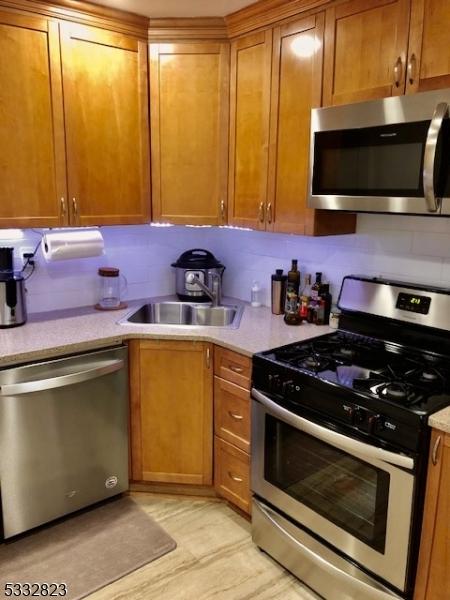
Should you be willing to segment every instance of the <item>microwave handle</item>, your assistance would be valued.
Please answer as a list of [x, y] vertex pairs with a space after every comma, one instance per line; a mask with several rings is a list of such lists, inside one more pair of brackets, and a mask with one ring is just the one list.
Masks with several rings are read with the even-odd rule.
[[439, 207], [440, 199], [435, 197], [434, 172], [437, 144], [439, 134], [442, 128], [443, 122], [449, 110], [449, 105], [446, 103], [439, 103], [436, 107], [428, 130], [425, 147], [423, 173], [423, 185], [426, 204], [429, 212], [437, 212]]
[[272, 415], [299, 430], [311, 435], [324, 442], [350, 453], [356, 453], [363, 457], [375, 459], [409, 470], [414, 470], [414, 459], [410, 457], [385, 450], [379, 447], [373, 446], [341, 434], [320, 425], [293, 413], [285, 409], [254, 388], [252, 388], [252, 397], [263, 405]]

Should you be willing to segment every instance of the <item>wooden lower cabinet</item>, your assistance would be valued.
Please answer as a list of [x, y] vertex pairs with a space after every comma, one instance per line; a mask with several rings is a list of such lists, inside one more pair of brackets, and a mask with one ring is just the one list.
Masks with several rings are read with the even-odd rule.
[[450, 600], [450, 458], [450, 435], [433, 429], [428, 470], [428, 474], [418, 570], [416, 582], [414, 600]]
[[251, 359], [232, 351], [217, 347], [215, 351], [214, 404], [214, 477], [216, 493], [248, 514], [251, 512], [250, 467], [251, 402], [250, 392], [251, 380]]
[[204, 485], [212, 485], [213, 479], [213, 423], [212, 419], [213, 403], [212, 344], [194, 341], [132, 340], [130, 344], [131, 434], [132, 480], [145, 482]]
[[214, 445], [215, 443], [215, 487], [218, 494], [249, 514], [251, 510], [250, 479], [250, 455], [234, 446], [215, 436]]

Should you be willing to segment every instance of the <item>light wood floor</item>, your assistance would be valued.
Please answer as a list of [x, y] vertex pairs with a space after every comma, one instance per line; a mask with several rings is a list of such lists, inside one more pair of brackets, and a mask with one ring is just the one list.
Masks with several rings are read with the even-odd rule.
[[177, 542], [177, 548], [172, 552], [89, 596], [89, 600], [283, 600], [318, 600], [316, 596], [265, 554], [259, 551], [251, 540], [249, 523], [221, 501], [187, 498], [169, 498], [154, 494], [137, 493], [132, 498], [149, 513]]

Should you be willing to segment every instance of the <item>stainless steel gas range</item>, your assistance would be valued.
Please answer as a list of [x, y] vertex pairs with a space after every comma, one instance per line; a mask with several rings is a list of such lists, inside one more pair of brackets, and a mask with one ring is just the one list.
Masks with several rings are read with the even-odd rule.
[[430, 414], [450, 404], [450, 290], [349, 275], [343, 281], [339, 301], [342, 312], [339, 331], [312, 340], [293, 344], [255, 355], [253, 361], [252, 418], [252, 489], [254, 493], [252, 534], [254, 542], [325, 598], [331, 600], [412, 598], [420, 534], [430, 433], [427, 421]]

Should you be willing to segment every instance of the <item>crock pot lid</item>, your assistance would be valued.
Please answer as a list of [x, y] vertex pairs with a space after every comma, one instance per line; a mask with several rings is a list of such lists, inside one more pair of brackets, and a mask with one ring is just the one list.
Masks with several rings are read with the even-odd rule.
[[180, 255], [176, 262], [172, 263], [171, 266], [180, 268], [201, 269], [220, 268], [224, 266], [216, 259], [212, 253], [204, 249], [197, 249], [199, 248], [186, 251]]

